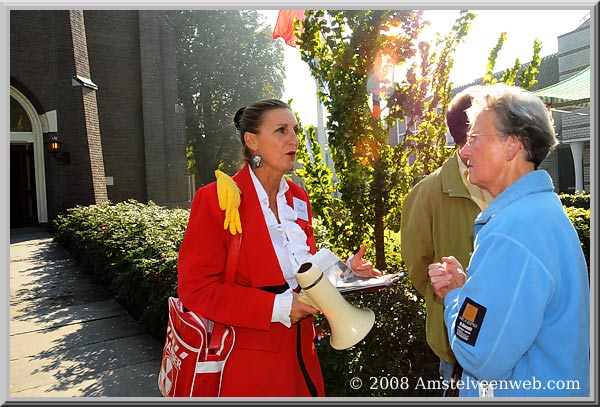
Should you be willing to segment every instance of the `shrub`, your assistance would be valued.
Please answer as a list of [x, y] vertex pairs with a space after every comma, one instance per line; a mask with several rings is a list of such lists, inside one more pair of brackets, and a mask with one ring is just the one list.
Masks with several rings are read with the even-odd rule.
[[590, 265], [590, 210], [576, 207], [568, 207], [564, 207], [568, 217], [576, 229], [586, 260], [589, 271]]
[[[167, 321], [167, 296], [176, 295], [177, 279], [177, 252], [182, 241], [190, 211], [166, 209], [152, 203], [144, 204], [130, 200], [119, 204], [104, 203], [90, 206], [77, 206], [60, 215], [54, 222], [55, 240], [68, 249], [84, 269], [89, 270], [142, 325], [159, 341], [164, 341]], [[370, 308], [376, 313], [376, 324], [364, 340], [350, 349], [341, 351], [335, 350], [329, 345], [328, 324], [322, 315], [317, 317], [316, 326], [325, 335], [317, 345], [328, 394], [332, 396], [393, 396], [438, 395], [431, 392], [414, 391], [414, 380], [420, 376], [424, 379], [437, 378], [437, 359], [429, 349], [425, 339], [424, 303], [411, 293], [410, 283], [404, 281], [394, 287], [374, 292], [348, 295], [348, 301], [357, 306]], [[390, 377], [389, 383], [378, 383], [379, 389], [371, 389], [370, 377]], [[362, 388], [354, 391], [349, 384], [349, 379], [356, 376], [363, 380]], [[411, 380], [411, 387], [407, 390], [401, 380], [405, 377]], [[317, 221], [317, 234], [324, 232]]]
[[[419, 387], [419, 381], [437, 380], [439, 360], [427, 345], [425, 333], [425, 314], [424, 301], [415, 295], [410, 282], [406, 279], [393, 287], [371, 292], [349, 294], [345, 296], [350, 303], [360, 308], [371, 308], [376, 316], [375, 325], [365, 338], [352, 348], [345, 350], [335, 350], [329, 344], [330, 337], [326, 335], [316, 344], [323, 372], [327, 395], [337, 397], [358, 397], [377, 396], [382, 397], [441, 396], [441, 391]], [[318, 332], [328, 334], [328, 324], [320, 313], [317, 317], [316, 327]], [[356, 382], [357, 377], [363, 385], [355, 389]]]
[[[159, 341], [164, 341], [167, 321], [167, 297], [177, 293], [177, 256], [189, 216], [189, 210], [163, 208], [152, 203], [144, 204], [130, 200], [119, 204], [104, 203], [90, 206], [77, 206], [60, 215], [53, 223], [55, 239], [75, 256], [83, 268], [89, 270], [142, 325]], [[328, 334], [329, 324], [321, 314], [316, 317], [316, 327], [321, 339], [316, 345], [319, 355], [328, 395], [333, 397], [390, 396], [440, 396], [442, 391], [422, 385], [438, 378], [438, 359], [426, 344], [425, 325], [425, 304], [417, 295], [406, 277], [392, 288], [346, 295], [348, 302], [360, 308], [366, 307], [372, 309], [376, 316], [375, 326], [365, 338], [352, 348], [340, 351], [330, 347]], [[589, 266], [590, 209], [565, 207], [566, 212], [577, 231]], [[399, 252], [397, 234], [388, 234], [389, 250]], [[328, 236], [323, 225], [315, 220], [315, 236], [320, 237]], [[354, 389], [349, 381], [357, 377], [363, 382], [359, 389]], [[398, 268], [402, 259], [391, 256], [391, 264]]]
[[590, 209], [590, 194], [580, 194], [576, 195], [568, 194], [560, 194], [559, 197], [563, 205], [567, 207], [572, 207], [586, 209]]
[[160, 340], [164, 340], [167, 316], [167, 297], [176, 294], [177, 280], [176, 266], [179, 246], [182, 240], [190, 211], [182, 209], [166, 209], [151, 202], [144, 204], [131, 200], [113, 205], [109, 202], [96, 205], [75, 207], [58, 216], [53, 225], [55, 229], [55, 240], [69, 250], [82, 267], [92, 272], [96, 279], [112, 293], [118, 302], [146, 327], [151, 334]]

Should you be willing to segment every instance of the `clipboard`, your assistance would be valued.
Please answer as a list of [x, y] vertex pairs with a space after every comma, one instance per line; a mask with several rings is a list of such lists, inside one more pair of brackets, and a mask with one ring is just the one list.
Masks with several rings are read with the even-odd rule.
[[343, 294], [360, 291], [390, 287], [399, 281], [405, 276], [405, 272], [397, 272], [399, 273], [388, 274], [378, 277], [367, 278], [358, 276], [355, 278], [340, 284], [336, 285], [339, 292]]
[[399, 281], [405, 276], [405, 272], [400, 272], [391, 274], [387, 274], [380, 277], [362, 277], [357, 275], [329, 249], [323, 248], [311, 257], [309, 261], [316, 265], [321, 269], [323, 273], [338, 290], [342, 294], [366, 290], [390, 287]]

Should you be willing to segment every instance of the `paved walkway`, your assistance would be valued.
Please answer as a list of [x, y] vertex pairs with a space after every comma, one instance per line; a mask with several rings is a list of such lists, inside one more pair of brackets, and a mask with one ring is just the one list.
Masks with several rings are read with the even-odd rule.
[[38, 397], [160, 397], [157, 384], [162, 349], [158, 342], [144, 332], [133, 318], [103, 289], [93, 282], [93, 277], [79, 269], [74, 261], [64, 249], [54, 242], [48, 233], [40, 228], [11, 229], [10, 237], [10, 399]]

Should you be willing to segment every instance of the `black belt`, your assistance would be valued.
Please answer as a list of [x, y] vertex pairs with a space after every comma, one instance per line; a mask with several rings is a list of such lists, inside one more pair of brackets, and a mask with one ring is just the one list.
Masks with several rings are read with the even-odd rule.
[[290, 288], [288, 284], [284, 283], [285, 284], [274, 286], [270, 286], [258, 287], [262, 290], [271, 293], [277, 294], [281, 294], [288, 290]]

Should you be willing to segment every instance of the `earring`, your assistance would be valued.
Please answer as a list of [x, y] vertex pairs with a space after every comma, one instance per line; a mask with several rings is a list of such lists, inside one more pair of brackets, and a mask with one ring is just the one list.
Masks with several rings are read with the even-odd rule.
[[259, 154], [255, 154], [257, 155], [253, 155], [251, 159], [251, 163], [253, 167], [254, 168], [258, 168], [262, 167], [263, 163], [263, 159], [261, 155]]

